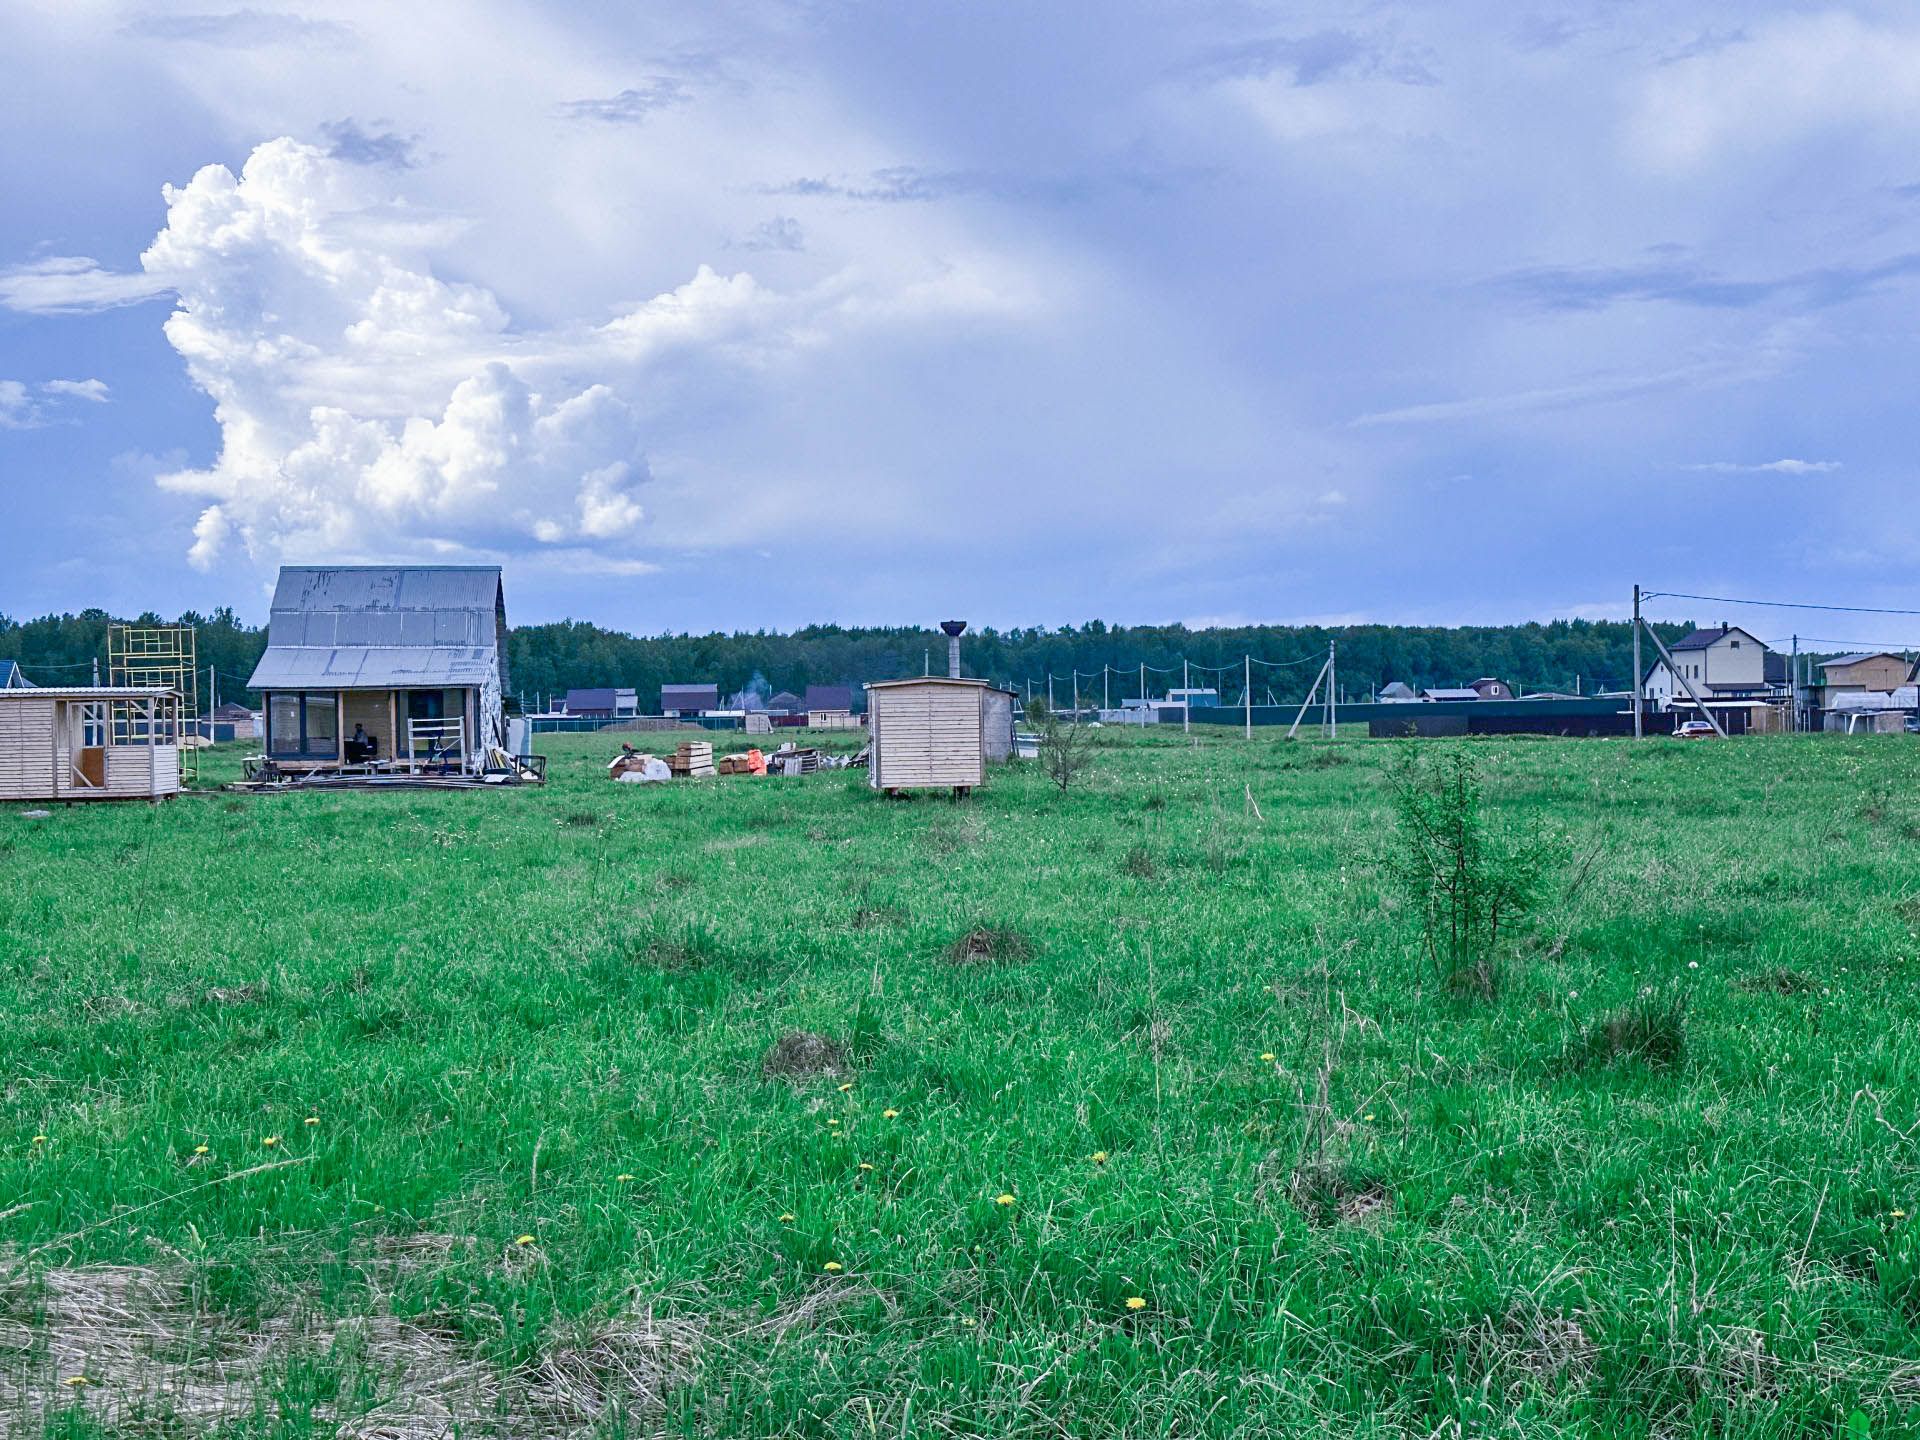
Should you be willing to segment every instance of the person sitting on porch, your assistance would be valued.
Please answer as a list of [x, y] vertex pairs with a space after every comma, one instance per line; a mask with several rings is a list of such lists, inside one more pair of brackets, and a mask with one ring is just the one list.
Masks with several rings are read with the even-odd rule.
[[377, 758], [378, 750], [377, 738], [369, 735], [362, 724], [357, 723], [353, 734], [346, 743], [346, 759], [351, 763], [365, 762]]

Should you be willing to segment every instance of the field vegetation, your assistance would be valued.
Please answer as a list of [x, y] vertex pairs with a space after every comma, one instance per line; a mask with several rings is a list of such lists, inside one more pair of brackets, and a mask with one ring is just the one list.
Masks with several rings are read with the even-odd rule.
[[[0, 1436], [363, 1437], [594, 1435], [995, 1436], [1894, 1436], [1920, 1421], [1920, 1001], [1920, 750], [1902, 736], [1710, 742], [1430, 741], [1424, 779], [1397, 742], [1101, 732], [1069, 789], [1031, 763], [1000, 770], [970, 802], [881, 800], [855, 771], [628, 786], [605, 781], [606, 739], [556, 736], [545, 790], [187, 796], [166, 805], [0, 810]], [[1415, 812], [1482, 848], [1505, 909], [1457, 951], [1407, 835]], [[1445, 808], [1463, 759], [1474, 786], [1469, 821]], [[204, 766], [203, 785], [238, 772], [234, 748]]]

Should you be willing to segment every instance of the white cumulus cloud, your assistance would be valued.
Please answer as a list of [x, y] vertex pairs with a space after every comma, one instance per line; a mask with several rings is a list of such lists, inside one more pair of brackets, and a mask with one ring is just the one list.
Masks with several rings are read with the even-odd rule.
[[628, 398], [644, 361], [683, 342], [726, 339], [761, 297], [749, 276], [723, 277], [703, 268], [682, 288], [633, 307], [602, 326], [540, 332], [518, 330], [488, 288], [436, 276], [430, 252], [446, 227], [376, 189], [382, 180], [308, 145], [284, 138], [259, 145], [238, 176], [216, 164], [166, 192], [168, 223], [142, 257], [143, 274], [178, 297], [164, 332], [215, 406], [222, 446], [211, 466], [163, 473], [160, 486], [206, 499], [189, 552], [191, 563], [209, 569], [236, 543], [255, 557], [502, 553], [584, 544], [618, 551], [631, 543], [645, 516], [637, 492], [647, 477], [638, 418]]

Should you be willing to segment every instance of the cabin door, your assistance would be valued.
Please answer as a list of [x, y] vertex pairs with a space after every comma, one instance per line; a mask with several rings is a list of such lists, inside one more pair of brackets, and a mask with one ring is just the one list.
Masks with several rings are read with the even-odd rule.
[[69, 757], [69, 774], [63, 778], [63, 788], [100, 790], [105, 788], [107, 709], [105, 702], [91, 701], [74, 701], [63, 704], [66, 749]]

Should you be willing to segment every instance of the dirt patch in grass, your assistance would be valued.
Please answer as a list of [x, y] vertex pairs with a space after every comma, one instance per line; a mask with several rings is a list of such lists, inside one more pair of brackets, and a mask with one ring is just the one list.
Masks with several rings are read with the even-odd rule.
[[1032, 958], [1034, 951], [1031, 941], [1021, 933], [1006, 927], [978, 927], [957, 938], [946, 950], [946, 958], [950, 963], [962, 965], [986, 965], [1024, 962]]
[[764, 1054], [761, 1064], [762, 1078], [796, 1081], [819, 1075], [837, 1075], [845, 1072], [848, 1053], [843, 1046], [829, 1037], [813, 1032], [794, 1030], [782, 1035]]
[[253, 1004], [265, 997], [266, 986], [256, 981], [238, 986], [209, 988], [200, 996], [200, 1003], [204, 1006], [216, 1008], [228, 1008]]
[[907, 923], [907, 917], [899, 908], [888, 906], [868, 906], [855, 910], [851, 920], [851, 927], [857, 930], [888, 929], [900, 927]]
[[563, 828], [590, 828], [602, 824], [602, 817], [592, 812], [576, 811], [567, 814], [559, 818], [556, 823]]
[[1143, 847], [1135, 847], [1129, 851], [1121, 867], [1125, 873], [1136, 878], [1147, 880], [1156, 879], [1159, 873], [1152, 854]]

